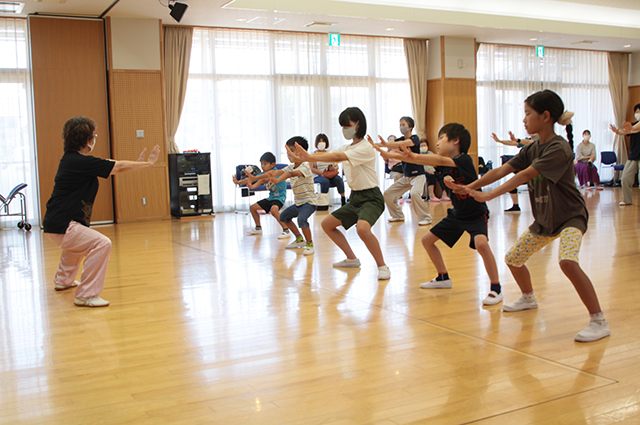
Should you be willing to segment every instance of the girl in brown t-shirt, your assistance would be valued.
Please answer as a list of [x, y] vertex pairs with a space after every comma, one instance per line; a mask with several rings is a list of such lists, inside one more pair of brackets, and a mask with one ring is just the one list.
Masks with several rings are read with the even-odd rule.
[[[490, 171], [478, 180], [464, 187], [447, 182], [448, 186], [458, 192], [465, 191], [479, 201], [489, 201], [527, 182], [535, 221], [507, 253], [505, 260], [522, 292], [522, 296], [517, 301], [503, 306], [503, 311], [511, 312], [538, 308], [537, 299], [534, 294], [530, 275], [525, 263], [530, 256], [556, 238], [560, 238], [559, 260], [561, 269], [573, 284], [591, 316], [590, 325], [575, 335], [575, 340], [581, 342], [595, 341], [610, 335], [609, 327], [601, 309], [593, 284], [577, 262], [583, 234], [587, 231], [588, 214], [584, 200], [574, 183], [575, 175], [572, 150], [568, 143], [554, 132], [554, 124], [569, 125], [573, 113], [564, 111], [564, 105], [560, 97], [553, 91], [545, 90], [533, 94], [526, 99], [524, 107], [525, 117], [523, 121], [528, 134], [538, 133], [540, 139], [526, 146], [511, 160], [499, 168]], [[494, 182], [514, 172], [518, 173], [502, 185], [490, 192], [480, 192], [475, 190]]]

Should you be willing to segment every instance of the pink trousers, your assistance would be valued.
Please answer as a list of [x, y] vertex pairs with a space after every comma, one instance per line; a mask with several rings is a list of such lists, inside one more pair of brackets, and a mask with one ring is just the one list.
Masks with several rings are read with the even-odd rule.
[[73, 283], [79, 270], [82, 259], [86, 256], [80, 284], [76, 290], [76, 297], [88, 298], [99, 295], [104, 288], [107, 266], [111, 250], [111, 243], [110, 239], [98, 232], [71, 220], [65, 234], [45, 233], [49, 239], [63, 250], [57, 272], [54, 279], [55, 284], [67, 286]]

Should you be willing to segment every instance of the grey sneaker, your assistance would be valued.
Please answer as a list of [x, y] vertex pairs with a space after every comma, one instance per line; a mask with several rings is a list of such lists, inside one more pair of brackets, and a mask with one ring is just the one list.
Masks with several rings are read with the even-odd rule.
[[420, 227], [421, 226], [428, 225], [432, 223], [432, 219], [429, 217], [428, 217], [424, 219], [419, 221], [418, 223]]
[[333, 267], [340, 268], [359, 268], [361, 265], [359, 259], [346, 259], [339, 262], [333, 263]]
[[295, 239], [294, 241], [290, 243], [285, 246], [286, 249], [294, 249], [305, 248], [306, 244], [307, 243], [303, 241], [301, 242], [295, 242]]
[[599, 320], [591, 320], [588, 326], [574, 336], [575, 341], [582, 342], [590, 342], [594, 341], [610, 336], [611, 333], [607, 321], [603, 319]]
[[452, 288], [452, 283], [451, 279], [441, 280], [443, 281], [438, 281], [434, 278], [432, 281], [426, 282], [420, 284], [420, 288], [425, 289], [447, 289]]
[[516, 301], [509, 304], [503, 304], [503, 311], [510, 312], [520, 311], [530, 309], [537, 309], [538, 307], [537, 299], [534, 294], [526, 299], [522, 296]]
[[76, 297], [73, 303], [77, 306], [86, 307], [104, 307], [109, 306], [109, 301], [103, 299], [98, 296], [89, 297], [89, 298]]
[[247, 235], [262, 235], [262, 229], [254, 229], [256, 228], [249, 230], [247, 233]]
[[290, 238], [291, 234], [290, 231], [286, 230], [288, 231], [283, 231], [282, 233], [278, 235], [278, 239], [286, 239]]

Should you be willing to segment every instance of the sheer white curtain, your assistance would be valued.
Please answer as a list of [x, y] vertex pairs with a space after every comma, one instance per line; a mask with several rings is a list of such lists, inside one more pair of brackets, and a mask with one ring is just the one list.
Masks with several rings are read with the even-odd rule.
[[[283, 144], [292, 136], [301, 135], [309, 140], [312, 152], [316, 134], [325, 133], [329, 137], [331, 150], [345, 143], [338, 121], [339, 112], [352, 105], [362, 109], [367, 119], [368, 131], [371, 136], [397, 134], [400, 116], [411, 115], [411, 98], [402, 39], [348, 36], [342, 35], [340, 46], [329, 46], [327, 34], [291, 33], [222, 29], [195, 29], [194, 34], [187, 92], [182, 116], [175, 140], [180, 150], [197, 149], [203, 152], [211, 152], [214, 203], [216, 211], [227, 211], [233, 209], [235, 190], [230, 177], [238, 164], [259, 164], [259, 157], [266, 151], [274, 152], [278, 162], [288, 162]], [[379, 179], [384, 179], [383, 164], [380, 160]]]
[[[12, 188], [21, 183], [27, 183], [28, 187], [23, 192], [27, 199], [27, 208], [29, 221], [35, 226], [39, 224], [39, 216], [34, 208], [37, 204], [37, 187], [35, 159], [33, 141], [32, 111], [30, 101], [30, 77], [28, 68], [26, 35], [27, 31], [27, 24], [25, 19], [18, 19], [0, 18], [0, 193], [6, 196]], [[14, 227], [19, 219], [16, 217], [0, 218], [0, 228]], [[15, 201], [11, 203], [11, 212], [19, 212], [19, 202]]]
[[[608, 126], [615, 121], [609, 88], [607, 53], [581, 50], [545, 49], [545, 58], [538, 58], [534, 47], [481, 44], [477, 54], [478, 153], [486, 160], [493, 160], [494, 164], [499, 165], [499, 157], [504, 154], [513, 155], [519, 149], [498, 144], [491, 139], [491, 133], [495, 132], [502, 139], [508, 138], [508, 131], [512, 131], [518, 138], [526, 137], [522, 121], [524, 116], [523, 107], [524, 100], [533, 92], [547, 88], [558, 93], [565, 104], [565, 109], [575, 112], [573, 120], [574, 145], [580, 143], [584, 129], [591, 130], [591, 140], [596, 146], [597, 151], [612, 150], [614, 137]], [[557, 125], [556, 132], [566, 138], [565, 128]]]

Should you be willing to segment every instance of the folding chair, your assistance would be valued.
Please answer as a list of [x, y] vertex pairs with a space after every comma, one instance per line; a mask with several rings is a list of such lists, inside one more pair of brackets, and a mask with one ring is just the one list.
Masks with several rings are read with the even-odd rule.
[[615, 152], [611, 151], [602, 151], [601, 154], [600, 168], [599, 173], [602, 177], [602, 168], [611, 168], [614, 172], [611, 181], [604, 185], [609, 186], [616, 186], [621, 183], [615, 181], [615, 171], [622, 171], [624, 168], [624, 164], [617, 164], [617, 156]]
[[[26, 183], [22, 183], [14, 187], [6, 198], [0, 194], [0, 216], [21, 216], [21, 221], [17, 223], [18, 228], [30, 231], [32, 227], [27, 218], [26, 199], [22, 191], [27, 185]], [[20, 213], [10, 213], [10, 204], [17, 196], [20, 198]]]

